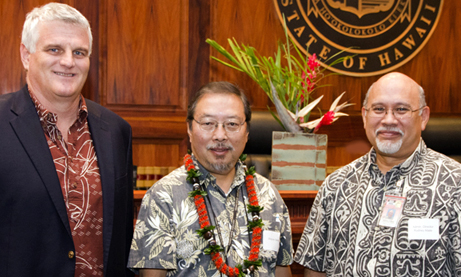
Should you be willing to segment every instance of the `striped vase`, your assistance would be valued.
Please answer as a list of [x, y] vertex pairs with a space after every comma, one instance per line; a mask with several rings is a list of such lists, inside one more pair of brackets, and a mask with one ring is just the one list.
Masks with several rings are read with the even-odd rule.
[[326, 165], [327, 135], [323, 134], [295, 133], [273, 131], [272, 154], [272, 170], [271, 177], [273, 182], [279, 190], [318, 190], [325, 178], [326, 174]]

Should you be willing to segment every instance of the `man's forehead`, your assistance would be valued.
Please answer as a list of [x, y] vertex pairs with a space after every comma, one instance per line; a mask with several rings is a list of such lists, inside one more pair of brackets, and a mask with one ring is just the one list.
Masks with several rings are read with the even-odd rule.
[[416, 101], [419, 101], [419, 93], [416, 87], [408, 86], [394, 86], [384, 86], [374, 87], [370, 93], [368, 102], [372, 104], [392, 104], [396, 105], [401, 104], [406, 104], [408, 105]]
[[205, 117], [214, 117], [237, 118], [244, 117], [244, 107], [242, 102], [240, 98], [234, 94], [228, 93], [206, 93], [198, 100], [195, 112], [196, 116]]
[[38, 28], [37, 28], [39, 35], [38, 37], [39, 39], [46, 35], [48, 39], [56, 38], [56, 40], [58, 35], [69, 35], [72, 37], [80, 36], [84, 40], [89, 42], [88, 29], [80, 24], [76, 23], [69, 22], [61, 20], [50, 20], [48, 21], [43, 21], [38, 23]]

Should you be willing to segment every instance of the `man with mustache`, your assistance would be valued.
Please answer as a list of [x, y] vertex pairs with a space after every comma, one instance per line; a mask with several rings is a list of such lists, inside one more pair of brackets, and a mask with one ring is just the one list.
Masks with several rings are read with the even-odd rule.
[[[291, 276], [290, 265], [292, 261], [291, 227], [287, 208], [274, 185], [261, 175], [245, 176], [245, 169], [239, 158], [243, 151], [248, 138], [251, 112], [248, 100], [238, 87], [226, 82], [213, 82], [202, 87], [195, 96], [188, 108], [187, 127], [193, 155], [186, 155], [185, 164], [157, 182], [146, 194], [141, 204], [130, 254], [128, 266], [143, 276], [237, 276], [241, 273], [260, 276]], [[258, 211], [250, 207], [260, 206], [264, 210]], [[264, 226], [255, 227], [260, 222]]]
[[458, 276], [461, 272], [461, 234], [460, 230], [461, 212], [461, 164], [426, 147], [421, 135], [429, 119], [430, 110], [426, 105], [424, 91], [414, 80], [401, 73], [389, 73], [382, 77], [370, 87], [363, 104], [362, 115], [367, 136], [373, 147], [369, 153], [329, 175], [318, 192], [295, 256], [295, 261], [305, 266], [305, 276]]

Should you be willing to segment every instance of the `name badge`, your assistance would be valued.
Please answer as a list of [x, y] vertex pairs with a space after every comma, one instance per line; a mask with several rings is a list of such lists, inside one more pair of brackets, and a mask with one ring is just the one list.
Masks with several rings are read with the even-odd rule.
[[280, 245], [280, 234], [281, 233], [267, 230], [264, 230], [263, 233], [263, 247], [265, 250], [269, 250], [273, 251], [278, 252]]
[[410, 218], [408, 222], [408, 240], [439, 240], [439, 219], [429, 219], [425, 218], [421, 219], [417, 218]]
[[380, 218], [378, 223], [380, 226], [391, 227], [396, 227], [400, 219], [402, 214], [403, 208], [406, 198], [401, 196], [389, 195], [384, 195], [384, 201]]

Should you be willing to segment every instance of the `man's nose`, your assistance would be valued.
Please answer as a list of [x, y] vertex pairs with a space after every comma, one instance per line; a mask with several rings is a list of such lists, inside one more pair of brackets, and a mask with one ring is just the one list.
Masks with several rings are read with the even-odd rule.
[[388, 109], [385, 114], [383, 118], [382, 119], [382, 123], [391, 125], [399, 123], [398, 122], [398, 120], [394, 114], [394, 113], [393, 109]]
[[62, 54], [60, 62], [61, 65], [68, 67], [73, 67], [75, 64], [75, 60], [72, 51], [66, 51], [66, 52]]
[[228, 139], [227, 138], [227, 132], [224, 127], [224, 125], [220, 123], [219, 122], [216, 128], [213, 133], [213, 139], [220, 140], [220, 141]]

